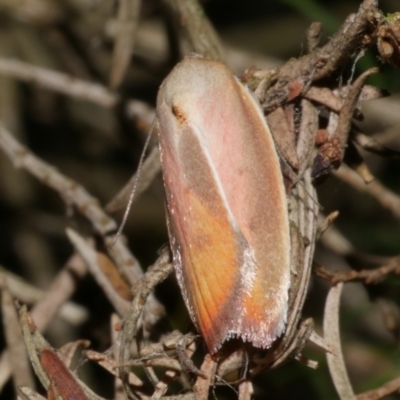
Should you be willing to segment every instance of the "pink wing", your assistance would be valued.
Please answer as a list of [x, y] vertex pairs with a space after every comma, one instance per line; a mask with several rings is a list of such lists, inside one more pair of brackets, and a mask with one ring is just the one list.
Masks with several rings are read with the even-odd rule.
[[290, 241], [286, 197], [278, 158], [270, 132], [260, 109], [251, 95], [236, 79], [228, 68], [222, 64], [197, 57], [189, 57], [176, 66], [160, 88], [157, 104], [157, 114], [160, 125], [160, 143], [170, 225], [170, 236], [178, 278], [189, 312], [205, 339], [210, 351], [215, 352], [225, 340], [236, 336], [250, 342], [255, 346], [266, 348], [283, 332], [286, 319], [290, 271]]

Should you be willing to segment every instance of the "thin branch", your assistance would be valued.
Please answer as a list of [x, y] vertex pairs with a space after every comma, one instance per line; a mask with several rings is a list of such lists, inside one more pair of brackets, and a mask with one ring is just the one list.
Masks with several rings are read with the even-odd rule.
[[[132, 302], [130, 312], [124, 323], [123, 329], [121, 333], [120, 351], [119, 358], [119, 363], [123, 365], [129, 360], [131, 344], [140, 329], [139, 320], [142, 315], [145, 304], [156, 285], [165, 279], [171, 273], [173, 268], [171, 264], [169, 264], [169, 256], [168, 251], [164, 251], [154, 265], [146, 273], [140, 282], [137, 283], [136, 288], [136, 294]], [[120, 370], [121, 379], [124, 383], [124, 388], [134, 399], [135, 396], [126, 384], [126, 380], [129, 373], [129, 369], [125, 367]]]
[[389, 264], [381, 266], [377, 268], [366, 270], [357, 271], [353, 270], [347, 271], [336, 271], [332, 272], [328, 271], [323, 267], [319, 266], [314, 269], [316, 275], [320, 277], [330, 281], [334, 284], [341, 282], [347, 282], [360, 281], [366, 284], [375, 284], [379, 283], [390, 275], [400, 275], [400, 257], [395, 257]]
[[339, 309], [341, 293], [344, 285], [340, 283], [331, 288], [327, 297], [324, 313], [324, 319], [323, 323], [324, 337], [329, 346], [334, 350], [334, 354], [330, 353], [326, 353], [329, 370], [340, 399], [345, 400], [349, 400], [356, 399], [347, 373], [340, 339], [339, 316]]
[[110, 87], [114, 90], [118, 88], [122, 82], [129, 66], [134, 48], [140, 13], [141, 4], [141, 0], [121, 0], [119, 3], [119, 7], [117, 15], [117, 31], [112, 58], [112, 63], [110, 75]]
[[[30, 400], [46, 400], [46, 398], [45, 398], [29, 387], [25, 386], [21, 386], [19, 389], [22, 394], [24, 394], [24, 396]], [[18, 400], [22, 399], [19, 396], [18, 395]]]
[[19, 320], [17, 311], [15, 308], [14, 301], [8, 289], [4, 279], [1, 283], [1, 307], [4, 332], [6, 342], [9, 356], [8, 359], [12, 376], [15, 393], [18, 393], [18, 386], [25, 385], [35, 388], [35, 383], [24, 342], [19, 325]]
[[26, 347], [28, 351], [32, 366], [39, 379], [46, 390], [51, 390], [52, 386], [59, 390], [60, 397], [81, 400], [103, 400], [105, 399], [97, 395], [81, 381], [73, 375], [56, 354], [54, 350], [43, 337], [37, 328], [33, 319], [29, 316], [26, 306], [22, 306], [19, 310], [20, 324]]
[[[42, 299], [46, 294], [46, 292], [30, 284], [20, 277], [0, 266], [0, 279], [5, 279], [8, 289], [13, 297], [23, 303], [30, 305], [35, 303]], [[86, 308], [70, 301], [66, 301], [61, 307], [58, 315], [71, 325], [78, 326], [87, 320], [88, 316], [88, 312]]]
[[400, 196], [393, 192], [388, 189], [383, 185], [376, 179], [369, 184], [365, 184], [358, 174], [345, 165], [342, 165], [341, 168], [334, 173], [336, 177], [353, 187], [357, 190], [368, 194], [375, 198], [382, 206], [390, 211], [396, 218], [400, 220]]
[[364, 0], [360, 6], [357, 14], [353, 14], [348, 17], [345, 22], [335, 35], [330, 39], [328, 43], [310, 54], [295, 60], [290, 61], [280, 68], [279, 75], [287, 80], [293, 79], [297, 76], [304, 76], [309, 75], [312, 81], [316, 81], [339, 71], [341, 71], [341, 67], [356, 53], [362, 48], [366, 47], [364, 40], [366, 34], [373, 30], [373, 24], [376, 28], [382, 14], [377, 8], [377, 0]]
[[[88, 350], [84, 353], [88, 359], [98, 364], [113, 375], [117, 377], [119, 375], [118, 370], [120, 366], [116, 361], [116, 360], [104, 354], [96, 352], [92, 350]], [[144, 386], [144, 382], [131, 371], [129, 372], [128, 379], [128, 383], [133, 386], [140, 387]]]
[[400, 378], [397, 378], [388, 382], [387, 382], [379, 388], [369, 391], [357, 395], [357, 400], [378, 400], [391, 394], [399, 391], [400, 389]]
[[[64, 267], [53, 280], [50, 288], [46, 291], [44, 296], [34, 306], [31, 311], [31, 316], [35, 321], [38, 330], [42, 332], [45, 330], [50, 322], [57, 314], [61, 306], [75, 291], [80, 279], [81, 279], [86, 275], [87, 271], [86, 265], [78, 255], [73, 255], [67, 262]], [[9, 377], [10, 369], [8, 362], [8, 354], [6, 350], [1, 354], [0, 361], [0, 388], [2, 388]]]
[[223, 48], [217, 33], [211, 23], [207, 18], [203, 9], [197, 0], [187, 0], [183, 1], [179, 0], [163, 0], [173, 12], [175, 19], [189, 41], [193, 51], [207, 58], [218, 60], [223, 59]]
[[127, 314], [129, 309], [130, 303], [121, 296], [113, 286], [111, 280], [104, 272], [100, 265], [101, 260], [97, 253], [84, 239], [84, 238], [75, 231], [69, 228], [67, 232], [68, 237], [78, 252], [86, 262], [91, 273], [115, 309], [121, 317], [125, 317]]
[[[35, 84], [44, 88], [81, 100], [89, 101], [106, 108], [114, 108], [120, 103], [120, 96], [99, 83], [91, 82], [77, 78], [67, 74], [42, 67], [35, 66], [25, 62], [0, 57], [0, 74], [29, 83]], [[126, 101], [126, 112], [129, 118], [137, 118], [140, 126], [146, 131], [149, 131], [155, 115], [154, 108], [150, 106], [142, 101], [136, 99]]]
[[0, 58], [0, 74], [44, 87], [48, 89], [53, 90], [78, 99], [91, 101], [104, 107], [111, 108], [115, 106], [119, 100], [118, 95], [111, 92], [103, 86], [99, 84], [81, 80], [64, 73], [53, 71], [49, 69], [35, 66], [31, 64], [16, 60], [10, 59]]

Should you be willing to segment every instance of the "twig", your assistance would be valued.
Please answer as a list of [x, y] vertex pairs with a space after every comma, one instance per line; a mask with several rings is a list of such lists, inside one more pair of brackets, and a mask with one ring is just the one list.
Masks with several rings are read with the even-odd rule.
[[336, 177], [350, 185], [359, 191], [366, 193], [370, 195], [376, 199], [382, 206], [390, 211], [396, 218], [400, 220], [400, 196], [389, 190], [376, 179], [369, 184], [365, 184], [361, 178], [356, 173], [346, 166], [342, 165], [340, 169], [334, 173]]
[[179, 27], [183, 30], [184, 34], [188, 39], [191, 45], [193, 51], [207, 58], [218, 60], [223, 59], [223, 49], [218, 36], [214, 28], [206, 16], [202, 8], [197, 0], [187, 0], [183, 1], [179, 0], [163, 0], [170, 7], [173, 12]]
[[71, 364], [72, 366], [73, 359], [79, 348], [87, 349], [91, 344], [89, 340], [81, 339], [79, 339], [72, 342], [68, 342], [58, 349], [58, 354], [61, 360], [65, 363], [67, 367], [71, 369]]
[[168, 370], [160, 380], [155, 386], [154, 391], [152, 395], [152, 399], [158, 399], [163, 398], [164, 394], [166, 393], [168, 389], [168, 385], [176, 378], [178, 374], [176, 371]]
[[87, 100], [103, 106], [107, 108], [111, 108], [115, 106], [119, 100], [118, 95], [111, 92], [102, 85], [78, 79], [64, 73], [53, 71], [49, 69], [35, 66], [21, 61], [9, 59], [0, 58], [0, 73], [26, 82], [36, 84], [78, 99]]
[[380, 399], [400, 390], [400, 378], [397, 378], [388, 382], [387, 382], [379, 388], [369, 391], [357, 395], [357, 400], [376, 400]]
[[[118, 367], [117, 362], [112, 358], [104, 354], [96, 352], [92, 350], [87, 350], [85, 353], [88, 359], [95, 362], [113, 375], [117, 377], [119, 376]], [[138, 387], [142, 387], [145, 383], [131, 371], [128, 376], [128, 384]]]
[[328, 216], [325, 217], [321, 214], [318, 218], [318, 224], [317, 239], [320, 239], [328, 229], [333, 223], [339, 215], [339, 211], [335, 211], [331, 212]]
[[164, 355], [157, 358], [156, 357], [152, 358], [142, 358], [131, 360], [125, 363], [118, 364], [118, 368], [127, 367], [135, 367], [139, 366], [152, 367], [160, 367], [168, 369], [174, 371], [182, 372], [183, 368], [180, 362], [175, 359], [169, 358]]
[[201, 367], [201, 373], [203, 374], [197, 376], [196, 382], [193, 389], [196, 394], [198, 399], [207, 399], [210, 387], [214, 384], [215, 375], [217, 367], [216, 361], [212, 358], [210, 354], [207, 354], [204, 359], [203, 363]]
[[307, 168], [309, 168], [312, 155], [313, 155], [315, 140], [318, 130], [318, 113], [316, 108], [310, 101], [306, 99], [302, 99], [301, 102], [302, 115], [301, 119], [300, 130], [298, 137], [297, 146], [297, 152], [299, 156], [299, 170], [298, 174], [300, 179], [302, 177]]
[[384, 265], [377, 268], [366, 270], [357, 271], [353, 270], [349, 271], [336, 271], [332, 272], [328, 271], [322, 266], [316, 267], [314, 271], [315, 271], [316, 275], [320, 277], [328, 280], [335, 284], [339, 282], [346, 282], [361, 281], [367, 284], [376, 284], [380, 282], [391, 274], [400, 275], [400, 258], [397, 257], [392, 259], [392, 262], [387, 265]]
[[90, 271], [99, 285], [118, 313], [121, 317], [125, 317], [127, 315], [129, 308], [129, 302], [123, 298], [119, 294], [112, 285], [111, 281], [104, 273], [104, 272], [100, 266], [100, 259], [96, 251], [84, 240], [82, 236], [72, 229], [68, 228], [67, 230], [67, 234], [70, 240], [75, 247], [77, 252], [79, 253], [86, 262]]
[[119, 7], [117, 15], [117, 31], [112, 58], [112, 63], [110, 75], [110, 86], [112, 90], [118, 89], [127, 71], [134, 48], [136, 33], [140, 14], [141, 0], [121, 0], [119, 3]]
[[[372, 76], [371, 75], [379, 73], [379, 68], [370, 68], [359, 76], [350, 87], [345, 97], [340, 111], [338, 121], [338, 125], [335, 134], [339, 139], [341, 148], [344, 149], [348, 140], [350, 130], [352, 123], [352, 118], [361, 93], [363, 87], [368, 77]], [[341, 160], [343, 157], [344, 150], [342, 150]]]
[[[123, 328], [121, 335], [119, 362], [123, 365], [128, 361], [130, 353], [130, 345], [137, 334], [139, 329], [139, 318], [141, 317], [146, 301], [156, 285], [165, 279], [171, 273], [173, 268], [171, 264], [168, 264], [169, 260], [169, 253], [165, 249], [157, 261], [152, 268], [149, 269], [144, 276], [141, 281], [137, 283], [136, 287], [137, 291], [133, 301], [131, 305], [130, 314], [124, 322]], [[133, 398], [136, 397], [125, 383], [129, 372], [129, 368], [123, 367], [120, 371], [120, 376], [124, 384], [125, 391]]]
[[312, 173], [313, 177], [317, 178], [328, 174], [334, 170], [338, 169], [342, 162], [347, 144], [348, 138], [352, 123], [352, 118], [363, 86], [366, 80], [370, 75], [375, 74], [380, 70], [377, 68], [371, 68], [358, 77], [352, 85], [343, 101], [342, 107], [338, 116], [336, 128], [331, 136], [319, 149], [316, 157], [315, 158]]
[[18, 386], [25, 385], [35, 388], [35, 383], [29, 363], [28, 355], [24, 343], [19, 324], [18, 314], [13, 303], [13, 300], [9, 292], [4, 279], [1, 283], [1, 308], [4, 331], [9, 357], [8, 357], [15, 393], [18, 393]]
[[386, 329], [391, 332], [396, 339], [400, 338], [400, 308], [396, 301], [386, 298], [380, 297], [375, 300], [379, 307], [380, 307]]
[[322, 34], [322, 23], [318, 22], [312, 22], [310, 26], [307, 31], [307, 49], [308, 53], [310, 53], [314, 51], [318, 48], [319, 44]]
[[33, 0], [28, 4], [22, 7], [21, 5], [13, 1], [5, 1], [3, 0], [1, 5], [3, 12], [11, 14], [13, 18], [33, 24], [45, 24], [54, 23], [60, 18], [62, 14], [60, 4], [51, 1], [45, 0]]
[[370, 152], [381, 156], [387, 158], [400, 158], [400, 151], [388, 148], [380, 143], [374, 139], [360, 132], [355, 132], [351, 135], [354, 142], [365, 150]]
[[343, 99], [334, 94], [330, 88], [324, 87], [311, 86], [303, 95], [304, 98], [308, 99], [323, 105], [327, 108], [336, 113], [339, 114], [343, 103]]
[[[120, 98], [118, 94], [111, 91], [103, 85], [85, 80], [79, 79], [70, 75], [47, 68], [35, 66], [31, 64], [17, 60], [4, 58], [0, 58], [0, 74], [29, 83], [35, 84], [50, 90], [78, 99], [92, 102], [106, 108], [114, 108], [119, 104]], [[139, 100], [135, 99], [126, 101], [126, 109], [127, 115], [131, 118], [137, 118], [144, 121], [150, 127], [154, 117], [154, 109], [147, 104]], [[144, 127], [145, 130], [149, 130], [149, 127]]]
[[[42, 332], [45, 330], [49, 323], [54, 317], [63, 303], [68, 299], [75, 290], [80, 279], [87, 273], [87, 269], [86, 265], [79, 256], [75, 255], [70, 258], [62, 270], [58, 274], [53, 281], [50, 287], [45, 294], [42, 299], [37, 302], [31, 311], [31, 316], [36, 322], [37, 329]], [[9, 376], [10, 372], [9, 366], [7, 360], [7, 351], [5, 351], [1, 354], [0, 361], [0, 388], [3, 387]]]
[[344, 284], [340, 283], [331, 288], [327, 298], [324, 313], [324, 318], [323, 327], [325, 340], [332, 349], [334, 349], [334, 354], [326, 353], [330, 373], [337, 391], [341, 400], [342, 399], [351, 400], [356, 399], [347, 373], [341, 346], [339, 324], [339, 310], [340, 298], [343, 286]]
[[[47, 399], [40, 395], [39, 394], [29, 387], [25, 386], [21, 386], [19, 389], [23, 395], [24, 394], [29, 400], [45, 400]], [[20, 397], [18, 397], [18, 400], [20, 400]]]
[[[314, 52], [298, 59], [290, 61], [280, 68], [278, 75], [279, 79], [284, 77], [286, 81], [294, 79], [297, 76], [310, 76], [311, 81], [316, 81], [329, 76], [337, 71], [341, 71], [341, 67], [360, 49], [366, 47], [366, 43], [363, 42], [365, 34], [373, 30], [373, 25], [377, 26], [381, 12], [376, 8], [377, 4], [376, 0], [364, 0], [360, 6], [357, 14], [350, 15], [342, 26], [334, 36], [330, 39], [328, 43]], [[371, 41], [370, 45], [374, 44]]]
[[[122, 383], [119, 378], [118, 374], [115, 374], [116, 370], [115, 371], [115, 360], [117, 360], [120, 352], [120, 343], [118, 339], [119, 333], [118, 328], [122, 326], [122, 321], [120, 317], [116, 313], [112, 313], [110, 320], [110, 338], [112, 345], [113, 343], [112, 347], [109, 351], [113, 357], [112, 362], [114, 362], [114, 366], [110, 368], [109, 372], [114, 373], [115, 377], [114, 378], [114, 400], [125, 400], [125, 395]], [[140, 382], [139, 378], [136, 380]], [[135, 376], [131, 373], [130, 375]], [[130, 379], [129, 375], [128, 379]]]
[[[8, 289], [13, 297], [21, 302], [29, 305], [37, 302], [43, 298], [46, 294], [43, 290], [39, 289], [25, 281], [25, 280], [0, 266], [0, 279], [5, 279]], [[85, 321], [88, 317], [88, 311], [82, 306], [69, 301], [63, 304], [60, 309], [58, 315], [71, 325], [79, 325]]]
[[295, 138], [293, 133], [288, 124], [284, 109], [282, 107], [278, 107], [267, 115], [267, 119], [268, 125], [272, 134], [277, 147], [282, 156], [284, 160], [288, 162], [294, 170], [298, 170], [299, 166], [299, 159], [296, 150]]
[[351, 140], [350, 140], [344, 145], [348, 147], [344, 156], [344, 162], [360, 176], [366, 184], [370, 183], [375, 179], [371, 172], [357, 148]]
[[21, 329], [31, 362], [35, 372], [45, 389], [50, 390], [51, 386], [55, 385], [56, 389], [60, 390], [59, 395], [64, 398], [69, 398], [79, 400], [105, 400], [93, 392], [81, 381], [77, 379], [61, 361], [54, 351], [39, 332], [35, 325], [34, 320], [29, 316], [26, 306], [22, 306], [19, 311]]
[[249, 380], [244, 380], [246, 381], [242, 381], [239, 385], [239, 393], [238, 400], [251, 400], [253, 393], [254, 395], [254, 390], [252, 382]]

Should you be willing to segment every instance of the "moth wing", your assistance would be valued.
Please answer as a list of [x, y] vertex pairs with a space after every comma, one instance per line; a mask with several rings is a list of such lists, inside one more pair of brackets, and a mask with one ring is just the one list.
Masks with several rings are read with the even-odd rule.
[[222, 64], [199, 58], [186, 58], [171, 73], [160, 90], [157, 105], [157, 112], [161, 128], [160, 138], [164, 178], [166, 187], [171, 229], [171, 239], [178, 276], [188, 309], [203, 335], [211, 351], [216, 351], [224, 340], [238, 336], [258, 347], [268, 347], [283, 331], [286, 319], [288, 294], [290, 282], [290, 239], [286, 197], [278, 158], [270, 132], [260, 108], [249, 92], [239, 83], [228, 68]]
[[180, 127], [180, 137], [177, 145], [176, 154], [169, 152], [167, 144], [163, 146], [163, 138], [161, 134], [162, 162], [169, 167], [164, 169], [165, 174], [164, 178], [166, 187], [170, 236], [178, 279], [187, 306], [192, 318], [197, 325], [211, 351], [216, 351], [227, 337], [232, 325], [232, 317], [235, 313], [235, 308], [239, 307], [240, 295], [240, 279], [237, 266], [241, 261], [245, 243], [234, 224], [216, 176], [209, 159], [198, 139], [199, 135], [194, 133], [196, 127], [186, 124]]

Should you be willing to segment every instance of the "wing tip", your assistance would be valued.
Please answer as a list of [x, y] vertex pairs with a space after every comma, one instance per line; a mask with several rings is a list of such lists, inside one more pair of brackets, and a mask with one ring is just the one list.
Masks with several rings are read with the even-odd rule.
[[212, 332], [212, 330], [206, 334], [203, 334], [204, 339], [209, 350], [213, 354], [217, 353], [223, 346], [227, 342], [233, 340], [240, 340], [251, 345], [255, 348], [263, 349], [265, 350], [271, 347], [276, 340], [284, 333], [286, 325], [286, 313], [284, 316], [276, 320], [276, 321], [262, 322], [251, 321], [250, 324], [247, 320], [240, 329], [229, 329], [226, 327], [222, 333], [220, 328], [218, 331]]

